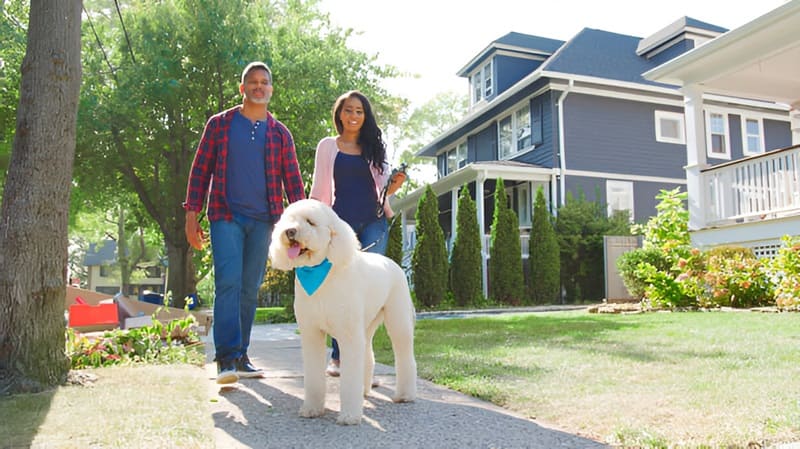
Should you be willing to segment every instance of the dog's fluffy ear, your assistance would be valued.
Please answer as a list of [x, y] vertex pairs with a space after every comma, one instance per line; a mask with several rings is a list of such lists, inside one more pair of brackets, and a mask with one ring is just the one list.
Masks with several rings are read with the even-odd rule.
[[328, 214], [330, 218], [329, 227], [331, 235], [327, 256], [329, 260], [334, 266], [348, 263], [355, 253], [360, 250], [360, 244], [356, 235], [352, 228], [343, 220], [330, 208], [328, 208]]
[[294, 268], [292, 262], [289, 258], [287, 249], [282, 241], [283, 228], [276, 225], [273, 230], [271, 241], [269, 248], [269, 258], [271, 267], [278, 270], [285, 271], [289, 271]]

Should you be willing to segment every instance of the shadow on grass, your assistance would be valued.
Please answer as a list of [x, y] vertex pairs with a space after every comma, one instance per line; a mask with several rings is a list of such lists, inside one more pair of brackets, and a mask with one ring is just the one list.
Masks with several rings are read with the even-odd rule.
[[19, 449], [31, 447], [39, 429], [49, 412], [56, 390], [52, 389], [45, 392], [26, 394], [18, 394], [0, 397], [0, 444], [0, 449]]
[[[213, 414], [215, 425], [243, 447], [276, 448], [318, 448], [367, 447], [376, 449], [389, 448], [488, 448], [492, 447], [537, 449], [557, 447], [584, 448], [605, 448], [603, 444], [582, 437], [543, 427], [535, 422], [512, 415], [493, 406], [435, 386], [425, 381], [419, 381], [420, 395], [414, 403], [394, 404], [389, 397], [393, 392], [393, 384], [378, 388], [365, 399], [363, 422], [360, 426], [342, 426], [335, 423], [339, 411], [328, 408], [323, 416], [315, 419], [302, 418], [297, 414], [302, 402], [302, 377], [244, 380], [240, 386], [225, 393], [224, 397], [240, 410], [243, 416], [235, 417], [225, 411]], [[338, 389], [338, 380], [329, 379], [329, 388]], [[337, 403], [331, 396], [339, 392], [328, 392], [327, 404]]]

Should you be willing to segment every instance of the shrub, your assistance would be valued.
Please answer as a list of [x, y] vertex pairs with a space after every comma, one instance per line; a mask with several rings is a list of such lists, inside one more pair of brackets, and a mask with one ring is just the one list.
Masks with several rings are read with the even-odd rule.
[[560, 255], [558, 242], [553, 225], [551, 221], [552, 217], [547, 208], [544, 197], [543, 188], [540, 187], [537, 192], [534, 208], [534, 212], [530, 238], [529, 252], [530, 288], [530, 302], [539, 304], [556, 302], [559, 298], [561, 290], [560, 275]]
[[513, 210], [509, 208], [503, 180], [499, 177], [496, 182], [493, 221], [491, 228], [491, 244], [489, 266], [489, 274], [490, 296], [493, 300], [504, 304], [519, 305], [523, 299], [524, 285], [518, 219]]
[[385, 255], [402, 267], [403, 259], [403, 247], [402, 218], [399, 213], [391, 219], [389, 224], [387, 248]]
[[644, 297], [645, 291], [648, 284], [647, 275], [650, 272], [640, 269], [640, 265], [648, 265], [653, 267], [658, 271], [669, 271], [671, 264], [660, 250], [652, 247], [650, 248], [639, 248], [623, 253], [618, 259], [616, 264], [624, 284], [632, 296], [640, 299]]
[[706, 286], [705, 295], [699, 298], [699, 305], [708, 306], [723, 306], [745, 308], [766, 305], [772, 303], [773, 289], [762, 263], [754, 256], [751, 250], [744, 248], [722, 248], [709, 250], [706, 254], [706, 270], [702, 277]]
[[586, 300], [597, 301], [605, 295], [604, 258], [604, 235], [630, 235], [630, 227], [627, 213], [616, 213], [609, 218], [604, 205], [598, 202], [587, 201], [582, 191], [578, 191], [578, 198], [574, 198], [571, 192], [567, 192], [566, 203], [559, 208], [555, 225], [560, 254], [560, 278], [566, 294], [565, 298], [569, 303]]
[[461, 189], [458, 202], [457, 219], [457, 230], [453, 246], [449, 271], [450, 286], [456, 305], [463, 307], [468, 306], [474, 306], [483, 299], [482, 282], [482, 268], [481, 239], [478, 226], [476, 206], [470, 195], [469, 188], [465, 184]]
[[794, 237], [784, 236], [782, 239], [783, 245], [779, 250], [777, 255], [773, 260], [769, 267], [773, 275], [773, 280], [775, 287], [774, 295], [776, 305], [780, 308], [797, 308], [800, 304], [800, 237]]
[[412, 257], [412, 263], [413, 281], [415, 296], [421, 307], [434, 307], [442, 301], [447, 293], [448, 261], [443, 232], [438, 220], [438, 198], [429, 184], [420, 199], [416, 215], [417, 239]]

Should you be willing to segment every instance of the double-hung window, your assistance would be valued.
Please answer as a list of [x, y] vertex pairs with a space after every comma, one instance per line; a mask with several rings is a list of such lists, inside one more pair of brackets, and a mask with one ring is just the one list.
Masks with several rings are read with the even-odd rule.
[[490, 61], [477, 69], [471, 76], [471, 104], [474, 105], [481, 101], [490, 98], [494, 92], [493, 85], [493, 79], [492, 62]]
[[707, 151], [707, 156], [711, 158], [726, 159], [731, 159], [730, 144], [730, 135], [728, 123], [728, 117], [726, 113], [715, 111], [706, 111]]
[[531, 130], [531, 116], [530, 105], [527, 103], [502, 119], [498, 123], [498, 155], [499, 159], [506, 159], [516, 154], [532, 148], [533, 144]]
[[483, 74], [484, 94], [484, 98], [488, 98], [492, 95], [493, 91], [492, 63], [490, 62], [484, 66], [482, 70]]
[[763, 153], [765, 149], [764, 140], [763, 121], [759, 118], [742, 116], [742, 121], [743, 154], [750, 155]]
[[456, 150], [456, 169], [464, 167], [467, 163], [467, 145], [466, 141], [465, 141], [457, 145]]

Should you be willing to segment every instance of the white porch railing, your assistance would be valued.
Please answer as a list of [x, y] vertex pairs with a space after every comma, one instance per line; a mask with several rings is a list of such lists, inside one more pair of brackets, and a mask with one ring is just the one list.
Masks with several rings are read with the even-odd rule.
[[[409, 230], [404, 239], [403, 250], [405, 255], [410, 255], [413, 251], [414, 247], [416, 244], [416, 235], [415, 230]], [[529, 255], [529, 248], [530, 236], [527, 234], [520, 234], [521, 255], [523, 259], [527, 259]], [[484, 240], [484, 247], [488, 250], [490, 247], [490, 243], [491, 235], [487, 234], [483, 236]], [[446, 241], [446, 245], [448, 252], [452, 251], [452, 241]], [[408, 256], [408, 257], [410, 261], [410, 256]]]
[[706, 186], [707, 204], [705, 220], [706, 226], [714, 226], [800, 214], [800, 145], [789, 148], [771, 151], [767, 153], [712, 167], [702, 172], [702, 185]]

